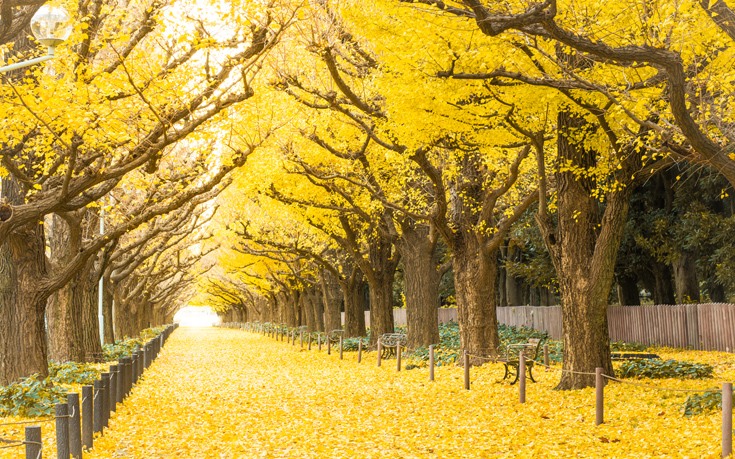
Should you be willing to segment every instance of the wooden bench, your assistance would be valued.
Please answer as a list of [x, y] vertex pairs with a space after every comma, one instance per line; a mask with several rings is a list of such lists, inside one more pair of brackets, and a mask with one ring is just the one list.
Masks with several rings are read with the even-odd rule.
[[325, 340], [329, 340], [332, 344], [338, 344], [340, 340], [340, 339], [344, 334], [344, 330], [340, 329], [335, 329], [337, 330], [333, 330], [330, 332], [325, 334]]
[[515, 377], [511, 384], [515, 384], [519, 379], [520, 353], [522, 350], [526, 359], [526, 365], [527, 373], [532, 382], [536, 382], [532, 374], [532, 369], [534, 364], [534, 360], [538, 360], [539, 354], [542, 347], [543, 339], [531, 338], [525, 343], [517, 343], [508, 345], [506, 351], [505, 356], [497, 360], [505, 365], [505, 370], [504, 379], [508, 378], [514, 371]]
[[406, 334], [400, 333], [389, 333], [381, 335], [380, 340], [381, 345], [382, 349], [381, 358], [388, 358], [396, 355], [396, 349], [399, 344], [404, 348], [407, 344], [407, 338]]

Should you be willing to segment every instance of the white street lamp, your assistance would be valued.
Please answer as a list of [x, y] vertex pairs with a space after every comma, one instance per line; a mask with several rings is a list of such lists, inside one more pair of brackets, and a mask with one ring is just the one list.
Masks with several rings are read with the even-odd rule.
[[38, 41], [48, 47], [48, 52], [46, 56], [5, 66], [0, 68], [1, 73], [21, 68], [52, 59], [55, 57], [55, 49], [57, 45], [63, 42], [69, 37], [72, 28], [70, 14], [62, 7], [54, 7], [47, 5], [43, 5], [34, 15], [31, 21], [31, 31]]

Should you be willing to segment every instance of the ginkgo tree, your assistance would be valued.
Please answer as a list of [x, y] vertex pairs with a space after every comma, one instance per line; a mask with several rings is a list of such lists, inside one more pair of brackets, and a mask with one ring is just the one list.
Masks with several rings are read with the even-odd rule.
[[[0, 262], [9, 269], [2, 269], [0, 309], [5, 317], [0, 335], [0, 383], [47, 371], [44, 314], [47, 298], [65, 285], [113, 240], [163, 214], [170, 213], [216, 189], [231, 170], [242, 165], [257, 143], [239, 140], [242, 128], [234, 126], [225, 116], [232, 107], [253, 97], [260, 64], [294, 18], [295, 9], [285, 3], [222, 5], [219, 14], [206, 14], [185, 2], [170, 4], [156, 1], [131, 4], [126, 7], [101, 0], [81, 3], [72, 10], [77, 23], [66, 47], [47, 72], [45, 66], [28, 69], [29, 78], [7, 77], [3, 86], [3, 148], [0, 152], [4, 209], [0, 223]], [[131, 209], [127, 217], [79, 245], [79, 231], [73, 231], [79, 249], [64, 263], [49, 269], [44, 258], [44, 216], [57, 212], [65, 223], [80, 221], [80, 215], [64, 220], [63, 215], [71, 216], [89, 206], [98, 205], [110, 191], [125, 184], [125, 179], [133, 170], [151, 176], [146, 186], [153, 185]], [[177, 161], [171, 147], [187, 138], [198, 142], [198, 153], [164, 169], [160, 165]], [[206, 139], [220, 138], [223, 149], [214, 151]], [[181, 13], [188, 10], [199, 18]], [[227, 137], [216, 137], [226, 131]]]

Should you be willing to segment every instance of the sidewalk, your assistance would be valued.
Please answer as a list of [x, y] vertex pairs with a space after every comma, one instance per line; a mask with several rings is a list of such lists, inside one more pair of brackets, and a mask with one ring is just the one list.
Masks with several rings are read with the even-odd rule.
[[618, 401], [607, 412], [608, 423], [594, 427], [594, 393], [590, 390], [562, 393], [549, 390], [556, 383], [557, 374], [539, 374], [540, 384], [529, 384], [526, 405], [518, 404], [516, 387], [497, 382], [502, 378], [502, 366], [488, 366], [473, 370], [473, 387], [469, 392], [462, 388], [462, 372], [456, 368], [437, 368], [436, 383], [428, 383], [426, 369], [396, 372], [394, 359], [385, 361], [380, 369], [375, 366], [374, 354], [358, 365], [352, 352], [340, 362], [338, 352], [301, 351], [295, 346], [239, 330], [181, 328], [172, 335], [162, 353], [111, 421], [105, 436], [95, 441], [95, 449], [84, 458], [343, 458], [590, 457], [711, 457], [720, 448], [717, 415], [685, 419], [675, 411], [682, 401], [676, 397], [651, 403], [641, 392], [611, 388], [611, 396]]

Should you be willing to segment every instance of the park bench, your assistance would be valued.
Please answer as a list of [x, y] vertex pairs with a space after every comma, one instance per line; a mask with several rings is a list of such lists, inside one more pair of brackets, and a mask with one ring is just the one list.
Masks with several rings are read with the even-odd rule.
[[519, 379], [520, 353], [522, 350], [526, 359], [526, 367], [529, 378], [535, 383], [532, 373], [534, 361], [538, 359], [540, 350], [542, 349], [543, 340], [536, 338], [529, 338], [526, 343], [521, 343], [509, 344], [506, 349], [505, 355], [497, 360], [505, 365], [505, 369], [504, 380], [515, 373], [515, 377], [511, 384], [515, 384]]
[[639, 360], [644, 359], [660, 359], [660, 357], [656, 354], [641, 352], [614, 352], [610, 354], [613, 361]]
[[332, 344], [338, 344], [340, 340], [344, 333], [344, 330], [340, 329], [335, 329], [337, 330], [333, 330], [325, 335], [325, 340], [329, 340]]
[[406, 334], [402, 333], [389, 333], [381, 335], [380, 340], [381, 345], [382, 349], [381, 358], [388, 358], [396, 355], [396, 349], [399, 344], [404, 348], [407, 344], [407, 338]]

